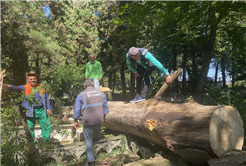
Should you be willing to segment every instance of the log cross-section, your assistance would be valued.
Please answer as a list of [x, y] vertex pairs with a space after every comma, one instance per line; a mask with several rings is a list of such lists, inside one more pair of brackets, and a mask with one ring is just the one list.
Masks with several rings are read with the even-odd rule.
[[[166, 103], [160, 99], [153, 98], [137, 104], [133, 103], [116, 102], [112, 101], [108, 102], [110, 112], [109, 112], [103, 125], [108, 128], [114, 130], [139, 136], [149, 140], [180, 155], [191, 163], [200, 164], [208, 160], [209, 156], [214, 157], [219, 157], [233, 149], [242, 149], [244, 137], [244, 133], [243, 122], [238, 111], [234, 108], [230, 106], [209, 106], [201, 105], [193, 101], [181, 104]], [[190, 159], [185, 156], [189, 153]]]

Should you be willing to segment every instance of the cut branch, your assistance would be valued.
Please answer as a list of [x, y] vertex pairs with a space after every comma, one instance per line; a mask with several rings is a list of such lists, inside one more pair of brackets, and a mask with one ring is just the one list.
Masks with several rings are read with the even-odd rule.
[[[171, 84], [168, 84], [165, 82], [162, 87], [161, 87], [157, 93], [154, 97], [154, 98], [158, 98], [161, 99], [161, 96], [165, 91]], [[177, 68], [179, 69], [177, 70], [171, 75], [172, 83], [176, 80], [174, 79], [178, 79], [176, 78], [180, 75], [181, 71], [181, 68]]]

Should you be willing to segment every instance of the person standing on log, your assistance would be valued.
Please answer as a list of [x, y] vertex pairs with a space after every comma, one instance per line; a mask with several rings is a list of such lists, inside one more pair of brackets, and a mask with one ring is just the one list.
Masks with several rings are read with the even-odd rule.
[[[42, 130], [42, 137], [44, 142], [48, 142], [50, 141], [50, 137], [51, 125], [48, 116], [51, 115], [51, 108], [49, 99], [47, 93], [45, 89], [41, 88], [38, 93], [34, 93], [35, 97], [35, 101], [38, 101], [38, 104], [35, 104], [30, 106], [28, 102], [25, 100], [23, 100], [22, 105], [24, 107], [28, 110], [26, 113], [27, 123], [31, 133], [33, 139], [36, 146], [37, 146], [37, 142], [35, 139], [34, 130], [36, 122], [37, 119], [39, 124]], [[3, 88], [16, 92], [24, 92], [26, 96], [31, 94], [33, 90], [43, 85], [37, 83], [37, 77], [38, 75], [34, 72], [32, 72], [27, 74], [27, 80], [28, 84], [19, 86], [15, 86], [10, 84], [3, 84]]]
[[90, 55], [90, 61], [87, 63], [86, 70], [85, 74], [86, 80], [90, 80], [94, 83], [95, 87], [95, 89], [100, 90], [100, 82], [98, 81], [101, 81], [103, 74], [103, 72], [102, 67], [100, 62], [96, 60], [95, 55], [91, 54], [93, 55]]
[[107, 99], [106, 100], [106, 95], [102, 92], [94, 88], [94, 83], [90, 80], [86, 80], [83, 85], [85, 89], [85, 91], [81, 92], [77, 97], [75, 103], [74, 116], [73, 114], [74, 122], [74, 128], [79, 129], [78, 119], [80, 119], [82, 124], [83, 124], [83, 132], [85, 140], [86, 153], [88, 164], [90, 166], [95, 166], [94, 149], [94, 141], [97, 141], [102, 138], [100, 134], [101, 130], [101, 124], [105, 121], [106, 117], [106, 113], [107, 115], [109, 113]]
[[[166, 75], [166, 82], [168, 83], [172, 83], [172, 80], [170, 75], [166, 69], [163, 66], [148, 50], [149, 49], [141, 48], [131, 47], [126, 55], [126, 62], [128, 66], [133, 73], [135, 73], [135, 78], [137, 81], [137, 90], [135, 98], [131, 101], [129, 102], [140, 102], [145, 100], [147, 95], [147, 92], [150, 86], [151, 73], [155, 68], [156, 67]], [[141, 90], [141, 85], [142, 79], [144, 76], [144, 80], [145, 84], [142, 91], [142, 93], [140, 96]]]

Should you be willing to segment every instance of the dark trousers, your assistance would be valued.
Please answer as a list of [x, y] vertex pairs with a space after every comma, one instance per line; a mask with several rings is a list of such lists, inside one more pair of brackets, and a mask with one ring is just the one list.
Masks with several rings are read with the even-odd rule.
[[94, 141], [97, 141], [101, 139], [101, 133], [100, 135], [101, 129], [101, 124], [97, 124], [97, 125], [84, 126], [83, 124], [83, 132], [85, 140], [85, 144], [87, 160], [88, 162], [92, 162], [95, 161], [94, 152]]
[[149, 89], [150, 85], [150, 82], [152, 70], [146, 70], [142, 65], [138, 65], [137, 70], [137, 71], [140, 76], [141, 77], [137, 77], [137, 94], [139, 94], [140, 96], [141, 92], [141, 83], [144, 76], [144, 81], [145, 85], [147, 85]]

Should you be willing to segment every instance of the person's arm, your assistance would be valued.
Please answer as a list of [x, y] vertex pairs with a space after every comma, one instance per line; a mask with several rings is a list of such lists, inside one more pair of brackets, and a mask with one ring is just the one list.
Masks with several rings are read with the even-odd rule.
[[45, 96], [47, 109], [47, 114], [48, 116], [51, 115], [51, 108], [49, 98], [47, 93], [45, 89]]
[[128, 56], [128, 52], [126, 55], [126, 63], [128, 67], [129, 67], [132, 72], [136, 74], [137, 72], [137, 70], [133, 67], [129, 57]]
[[86, 81], [88, 79], [89, 69], [88, 64], [87, 62], [85, 75]]
[[103, 71], [102, 66], [100, 62], [98, 62], [99, 66], [99, 82], [103, 76]]
[[145, 57], [148, 61], [149, 61], [161, 71], [167, 76], [169, 75], [169, 73], [159, 61], [149, 52], [148, 51]]
[[79, 125], [78, 122], [77, 122], [80, 116], [81, 112], [80, 111], [82, 106], [82, 102], [81, 95], [79, 94], [76, 99], [75, 103], [74, 114], [73, 116], [74, 120], [74, 127], [77, 129], [79, 129]]
[[103, 105], [104, 117], [104, 121], [106, 121], [106, 115], [109, 113], [107, 100], [106, 97], [106, 96], [102, 91], [103, 97]]
[[[9, 88], [7, 89], [10, 90], [14, 92], [19, 92], [20, 94], [21, 91], [25, 92], [25, 86], [24, 85], [16, 86], [9, 84], [8, 85]], [[5, 85], [6, 85], [6, 84], [5, 83]]]

